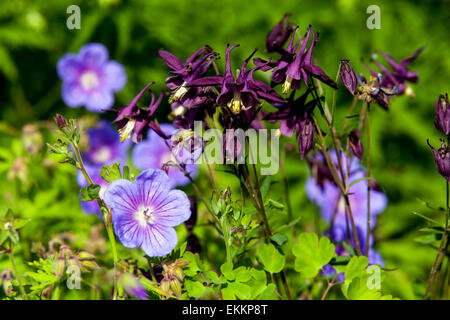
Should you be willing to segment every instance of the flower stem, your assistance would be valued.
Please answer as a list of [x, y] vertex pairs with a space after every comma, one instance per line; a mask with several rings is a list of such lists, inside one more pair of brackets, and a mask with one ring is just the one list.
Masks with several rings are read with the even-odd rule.
[[[112, 226], [111, 213], [108, 207], [98, 195], [96, 199], [102, 213], [103, 213], [104, 221], [112, 251], [113, 255], [114, 266], [113, 287], [113, 299], [116, 300], [119, 298], [119, 292], [117, 274], [117, 264], [119, 260], [118, 257], [116, 242], [114, 232]], [[94, 184], [88, 173], [85, 168], [80, 152], [78, 145], [75, 141], [71, 141], [77, 160], [77, 167], [82, 173], [89, 185], [93, 185]]]
[[[353, 235], [355, 241], [357, 254], [361, 257], [361, 250], [359, 240], [356, 231], [356, 227], [353, 216], [349, 199], [347, 189], [346, 182], [345, 184], [344, 174], [341, 162], [340, 155], [335, 143], [333, 144], [336, 151], [341, 177], [340, 179], [336, 166], [333, 161], [324, 143], [324, 138], [321, 131], [316, 118], [312, 116], [314, 123], [316, 127], [316, 131], [319, 133], [321, 150], [324, 155], [327, 165], [332, 175], [335, 182], [344, 198], [344, 202], [346, 210], [349, 214], [352, 227]], [[335, 137], [332, 133], [333, 140], [334, 142]]]
[[450, 202], [449, 195], [449, 183], [450, 182], [446, 181], [446, 206], [445, 223], [445, 227], [438, 251], [431, 270], [429, 276], [425, 294], [424, 298], [425, 300], [427, 299], [430, 292], [431, 287], [436, 274], [438, 262], [443, 251], [444, 245], [447, 240], [448, 233], [448, 229], [449, 213], [450, 209], [449, 200]]
[[21, 276], [19, 272], [18, 271], [17, 266], [15, 262], [13, 251], [14, 247], [11, 240], [9, 242], [9, 257], [12, 267], [15, 276], [18, 282], [22, 297], [24, 300], [28, 300], [28, 296], [24, 288]]
[[[370, 178], [371, 174], [370, 151], [370, 104], [367, 105], [366, 118], [367, 141], [366, 150], [366, 157], [367, 173], [367, 177]], [[369, 179], [367, 182], [367, 233], [365, 253], [368, 258], [369, 254], [369, 248], [371, 229], [370, 220], [371, 216], [370, 212], [371, 184]]]

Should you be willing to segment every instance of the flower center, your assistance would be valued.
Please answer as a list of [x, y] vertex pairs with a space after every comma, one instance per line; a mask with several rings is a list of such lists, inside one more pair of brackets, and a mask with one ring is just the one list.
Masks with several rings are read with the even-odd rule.
[[94, 152], [93, 157], [94, 162], [101, 164], [106, 162], [111, 159], [112, 153], [110, 148], [106, 146], [102, 146], [104, 147], [101, 147]]
[[135, 215], [135, 217], [141, 226], [145, 226], [148, 224], [154, 224], [156, 221], [155, 217], [153, 213], [153, 209], [149, 207], [140, 206], [138, 209], [138, 210]]
[[240, 94], [240, 92], [236, 92], [235, 91], [234, 96], [231, 100], [227, 105], [231, 110], [234, 114], [239, 114], [242, 109], [245, 109], [245, 107], [242, 101]]
[[98, 77], [96, 73], [92, 71], [85, 71], [81, 76], [80, 82], [81, 82], [82, 87], [86, 90], [90, 90], [95, 88], [99, 85], [99, 81]]

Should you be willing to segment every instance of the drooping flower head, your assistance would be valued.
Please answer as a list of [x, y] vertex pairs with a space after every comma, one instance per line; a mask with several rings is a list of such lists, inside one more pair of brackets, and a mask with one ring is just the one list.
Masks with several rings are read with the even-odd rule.
[[95, 112], [102, 112], [106, 109], [111, 108], [114, 102], [114, 93], [119, 91], [126, 85], [126, 74], [122, 65], [115, 61], [109, 60], [108, 50], [102, 44], [96, 43], [90, 43], [83, 46], [80, 50], [78, 54], [69, 53], [60, 58], [57, 64], [57, 70], [59, 77], [63, 80], [62, 91], [62, 97], [66, 105], [72, 108], [76, 108], [84, 106], [90, 111]]
[[212, 51], [212, 50], [209, 46], [205, 46], [197, 51], [189, 57], [188, 57], [183, 64], [178, 57], [167, 51], [161, 50], [158, 51], [158, 55], [162, 58], [168, 67], [172, 69], [169, 73], [171, 76], [166, 79], [166, 84], [172, 92], [169, 101], [171, 103], [177, 101], [182, 105], [186, 107], [190, 107], [202, 103], [202, 99], [198, 99], [201, 93], [201, 88], [188, 86], [191, 82], [203, 76], [209, 69], [214, 60], [218, 54]]
[[129, 248], [140, 247], [149, 257], [159, 257], [169, 254], [175, 247], [177, 243], [177, 234], [174, 227], [189, 219], [191, 213], [189, 200], [186, 194], [180, 190], [172, 190], [169, 178], [161, 169], [147, 169], [137, 176], [134, 182], [123, 179], [113, 181], [108, 187], [105, 193], [104, 201], [111, 209], [112, 220], [115, 232], [122, 244]]
[[280, 22], [274, 26], [274, 27], [267, 36], [266, 41], [266, 48], [267, 52], [282, 52], [283, 48], [282, 48], [289, 36], [291, 32], [295, 27], [295, 25], [289, 22], [289, 14], [285, 14]]
[[435, 126], [435, 127], [447, 136], [449, 136], [450, 132], [450, 112], [449, 108], [450, 106], [447, 92], [444, 97], [444, 95], [440, 95], [436, 103]]
[[[189, 180], [179, 168], [175, 166], [177, 163], [177, 159], [168, 147], [167, 145], [171, 145], [170, 139], [165, 140], [153, 131], [150, 131], [146, 139], [135, 146], [132, 152], [132, 159], [134, 166], [140, 170], [153, 169], [162, 169], [166, 164], [170, 164], [167, 167], [169, 180], [172, 187], [179, 186], [183, 186], [189, 183]], [[177, 128], [170, 124], [161, 124], [160, 129], [168, 136], [172, 135], [177, 132]], [[194, 164], [186, 164], [186, 171], [189, 172], [191, 177], [194, 178], [198, 170], [198, 165]]]
[[437, 168], [438, 172], [448, 181], [450, 182], [450, 147], [446, 145], [445, 141], [441, 138], [441, 147], [437, 150], [430, 144], [428, 140], [427, 141], [427, 142], [429, 146], [432, 150]]
[[349, 60], [342, 60], [341, 62], [339, 74], [341, 80], [344, 85], [351, 94], [354, 95], [357, 85], [358, 81], [354, 71], [349, 62]]
[[265, 116], [265, 119], [272, 122], [281, 121], [280, 127], [279, 127], [281, 134], [291, 137], [294, 131], [296, 132], [296, 136], [298, 141], [298, 145], [301, 158], [303, 159], [314, 146], [314, 123], [311, 115], [315, 105], [315, 101], [313, 100], [306, 103], [309, 93], [309, 89], [301, 96], [294, 101], [295, 91], [292, 92], [286, 106], [277, 111], [270, 113]]
[[369, 103], [377, 103], [384, 109], [388, 110], [390, 106], [390, 96], [397, 94], [398, 90], [398, 87], [391, 88], [383, 87], [381, 84], [384, 78], [382, 74], [378, 73], [376, 76], [370, 75], [370, 79], [368, 82], [362, 73], [357, 76], [360, 85], [356, 88], [355, 94], [359, 99], [365, 101]]
[[122, 142], [131, 137], [131, 133], [133, 132], [132, 142], [139, 143], [143, 139], [144, 130], [148, 127], [150, 128], [162, 137], [167, 138], [161, 130], [154, 118], [154, 114], [162, 101], [163, 91], [156, 100], [153, 92], [151, 92], [151, 102], [147, 108], [139, 107], [137, 104], [143, 95], [154, 82], [151, 82], [141, 90], [139, 94], [126, 106], [117, 110], [108, 110], [118, 114], [114, 122], [118, 122], [118, 128], [121, 138], [121, 142]]
[[[87, 130], [86, 135], [88, 138], [88, 146], [86, 150], [83, 150], [81, 155], [86, 169], [94, 183], [100, 185], [101, 188], [99, 194], [101, 199], [102, 197], [107, 184], [100, 175], [100, 171], [103, 165], [110, 165], [117, 162], [125, 163], [128, 157], [128, 151], [131, 143], [129, 142], [120, 143], [120, 136], [110, 123], [104, 120], [99, 120], [97, 124]], [[96, 213], [101, 217], [101, 212], [96, 201], [88, 201], [90, 202], [81, 201], [82, 210], [89, 214]], [[77, 175], [77, 181], [81, 188], [88, 185], [88, 184], [82, 173], [78, 170]]]

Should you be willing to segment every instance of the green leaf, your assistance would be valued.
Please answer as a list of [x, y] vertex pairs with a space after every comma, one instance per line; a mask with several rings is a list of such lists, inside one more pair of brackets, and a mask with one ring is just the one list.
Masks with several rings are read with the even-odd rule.
[[234, 280], [235, 280], [235, 275], [233, 271], [233, 264], [228, 262], [226, 263], [224, 263], [220, 268], [220, 269], [222, 273], [225, 277], [226, 279], [231, 281]]
[[242, 266], [234, 270], [235, 280], [237, 282], [246, 282], [250, 280], [251, 276], [249, 270], [245, 267]]
[[269, 191], [271, 182], [271, 177], [272, 176], [269, 175], [265, 176], [261, 184], [261, 195], [263, 200], [265, 199]]
[[280, 233], [285, 231], [291, 228], [296, 225], [296, 224], [300, 222], [301, 218], [300, 216], [290, 223], [286, 225], [284, 225], [275, 230], [274, 229], [274, 233]]
[[96, 199], [101, 188], [100, 186], [96, 184], [91, 184], [93, 185], [86, 186], [80, 189], [81, 196], [81, 200], [84, 201], [91, 201]]
[[204, 293], [205, 289], [202, 283], [198, 281], [185, 280], [185, 288], [191, 297], [197, 298], [201, 296]]
[[284, 234], [278, 233], [271, 237], [271, 241], [275, 242], [278, 246], [281, 246], [288, 241], [288, 239]]
[[257, 257], [262, 264], [264, 265], [264, 269], [272, 273], [277, 273], [281, 271], [284, 267], [285, 263], [285, 256], [280, 253], [275, 247], [274, 245], [270, 244], [261, 244], [257, 249]]
[[206, 276], [210, 279], [212, 283], [219, 285], [220, 284], [226, 283], [226, 281], [225, 281], [217, 275], [217, 273], [213, 271], [208, 271], [207, 273], [206, 271]]
[[108, 165], [103, 166], [100, 172], [101, 177], [107, 182], [109, 183], [116, 180], [121, 179], [122, 177], [120, 170], [120, 163], [118, 162], [108, 166]]
[[368, 258], [364, 256], [358, 256], [360, 257], [354, 256], [349, 262], [345, 270], [345, 283], [349, 284], [354, 278], [361, 277], [365, 275], [366, 273], [366, 268], [368, 264]]
[[235, 296], [242, 300], [246, 300], [250, 299], [251, 295], [251, 290], [249, 286], [245, 284], [237, 282], [233, 282], [228, 284], [228, 288], [229, 288], [234, 291], [233, 292]]
[[304, 277], [309, 278], [315, 277], [321, 268], [328, 263], [335, 256], [335, 248], [333, 244], [331, 244], [329, 239], [325, 237], [318, 238], [317, 234], [313, 233], [301, 233], [298, 238], [298, 243], [293, 248], [293, 253], [296, 257], [295, 264], [295, 270], [302, 273]]
[[258, 298], [258, 300], [278, 300], [279, 298], [275, 291], [276, 289], [275, 285], [272, 283], [271, 282], [261, 294]]

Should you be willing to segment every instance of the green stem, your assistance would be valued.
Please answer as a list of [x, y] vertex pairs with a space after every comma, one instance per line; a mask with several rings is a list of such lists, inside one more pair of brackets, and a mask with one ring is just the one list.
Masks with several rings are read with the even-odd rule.
[[431, 270], [429, 276], [426, 290], [424, 298], [425, 300], [427, 299], [430, 292], [431, 286], [435, 277], [437, 269], [438, 262], [443, 251], [443, 249], [444, 245], [447, 240], [448, 230], [448, 224], [450, 207], [449, 202], [450, 201], [449, 194], [449, 183], [450, 182], [446, 181], [446, 206], [445, 223], [445, 227], [438, 251]]
[[18, 273], [17, 265], [16, 265], [14, 257], [13, 252], [14, 247], [11, 240], [9, 242], [9, 256], [13, 271], [14, 271], [14, 274], [19, 284], [20, 292], [21, 290], [22, 299], [27, 300], [28, 300], [28, 296], [24, 288], [21, 276], [19, 272]]
[[[115, 236], [112, 226], [111, 213], [109, 208], [99, 196], [96, 199], [99, 206], [103, 215], [106, 228], [113, 255], [114, 267], [114, 274], [113, 278], [114, 283], [113, 288], [113, 299], [116, 300], [119, 298], [119, 292], [117, 274], [117, 265], [119, 260], [118, 256], [116, 243]], [[73, 141], [71, 141], [77, 160], [77, 167], [82, 173], [89, 185], [93, 185], [94, 184], [88, 173], [85, 168], [80, 152], [78, 145]]]
[[[370, 196], [371, 188], [371, 184], [369, 180], [367, 182], [367, 231], [366, 246], [365, 251], [367, 258], [369, 255], [369, 248], [371, 229], [370, 220], [371, 216], [370, 211], [370, 202], [371, 194]], [[367, 106], [366, 121], [367, 139], [366, 158], [367, 172], [367, 176], [370, 177], [371, 175], [370, 151], [370, 105]]]

